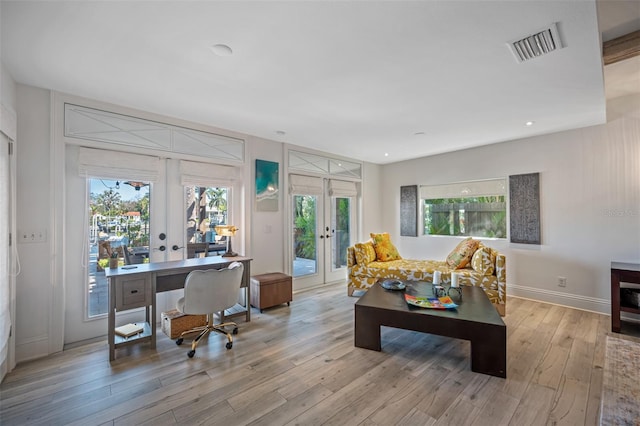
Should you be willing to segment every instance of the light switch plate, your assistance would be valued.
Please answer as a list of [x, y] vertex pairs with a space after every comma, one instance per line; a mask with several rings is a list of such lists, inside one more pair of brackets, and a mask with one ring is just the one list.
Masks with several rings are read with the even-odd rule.
[[47, 239], [46, 234], [46, 230], [32, 230], [28, 231], [23, 231], [19, 232], [19, 243], [35, 243], [46, 242]]

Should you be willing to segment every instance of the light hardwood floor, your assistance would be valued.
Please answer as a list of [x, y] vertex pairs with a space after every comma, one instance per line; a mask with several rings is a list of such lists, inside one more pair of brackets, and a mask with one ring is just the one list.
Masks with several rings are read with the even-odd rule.
[[347, 297], [344, 283], [297, 294], [290, 305], [253, 313], [251, 323], [239, 322], [240, 331], [231, 350], [226, 350], [224, 337], [215, 334], [199, 346], [194, 359], [187, 359], [188, 344], [179, 347], [160, 331], [156, 351], [144, 345], [116, 350], [117, 360], [109, 364], [106, 340], [78, 346], [47, 358], [21, 364], [0, 385], [0, 425], [44, 424], [113, 425], [145, 424], [300, 425], [329, 424], [368, 425], [508, 425], [550, 424], [593, 425], [598, 423], [606, 335], [609, 328], [608, 316], [510, 297], [507, 304], [508, 350], [507, 380], [470, 372], [469, 345], [466, 341], [383, 327], [382, 353], [353, 347], [353, 306], [357, 298]]

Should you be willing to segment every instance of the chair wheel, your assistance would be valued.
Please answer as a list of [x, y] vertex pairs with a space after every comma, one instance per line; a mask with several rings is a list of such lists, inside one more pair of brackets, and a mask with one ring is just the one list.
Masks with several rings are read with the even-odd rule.
[[237, 335], [238, 333], [238, 329], [237, 327], [233, 329], [232, 334]]
[[177, 344], [175, 345], [179, 345], [178, 346], [182, 344], [184, 339], [182, 338], [178, 338], [175, 343]]
[[229, 349], [231, 349], [233, 345], [232, 342], [227, 342], [226, 344], [226, 348]]
[[195, 354], [195, 350], [190, 350], [187, 354], [189, 358], [193, 358]]

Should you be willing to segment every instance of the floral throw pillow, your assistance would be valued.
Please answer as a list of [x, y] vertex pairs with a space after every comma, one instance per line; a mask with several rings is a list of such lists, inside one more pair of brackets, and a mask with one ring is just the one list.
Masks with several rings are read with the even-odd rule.
[[383, 233], [379, 234], [371, 233], [370, 235], [373, 241], [373, 245], [375, 250], [377, 260], [382, 261], [388, 261], [402, 259], [396, 247], [391, 243], [390, 237], [388, 233]]
[[360, 265], [366, 265], [371, 262], [376, 260], [376, 253], [372, 242], [367, 242], [363, 243], [356, 243], [354, 246], [354, 251], [356, 259], [356, 263]]
[[460, 242], [457, 246], [447, 257], [446, 261], [449, 267], [453, 269], [457, 269], [464, 268], [471, 260], [473, 255], [477, 249], [480, 242], [477, 240], [473, 240], [470, 236], [464, 240]]
[[495, 250], [480, 244], [478, 248], [472, 257], [471, 264], [472, 267], [475, 271], [484, 275], [492, 275], [494, 272], [494, 267], [496, 259], [496, 254]]

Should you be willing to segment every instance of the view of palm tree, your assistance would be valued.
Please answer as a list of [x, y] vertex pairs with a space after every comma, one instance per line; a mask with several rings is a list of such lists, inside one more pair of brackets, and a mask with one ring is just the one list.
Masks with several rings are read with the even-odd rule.
[[227, 224], [227, 217], [228, 197], [229, 189], [222, 187], [186, 187], [187, 239], [188, 242], [214, 242], [215, 234], [214, 226]]

